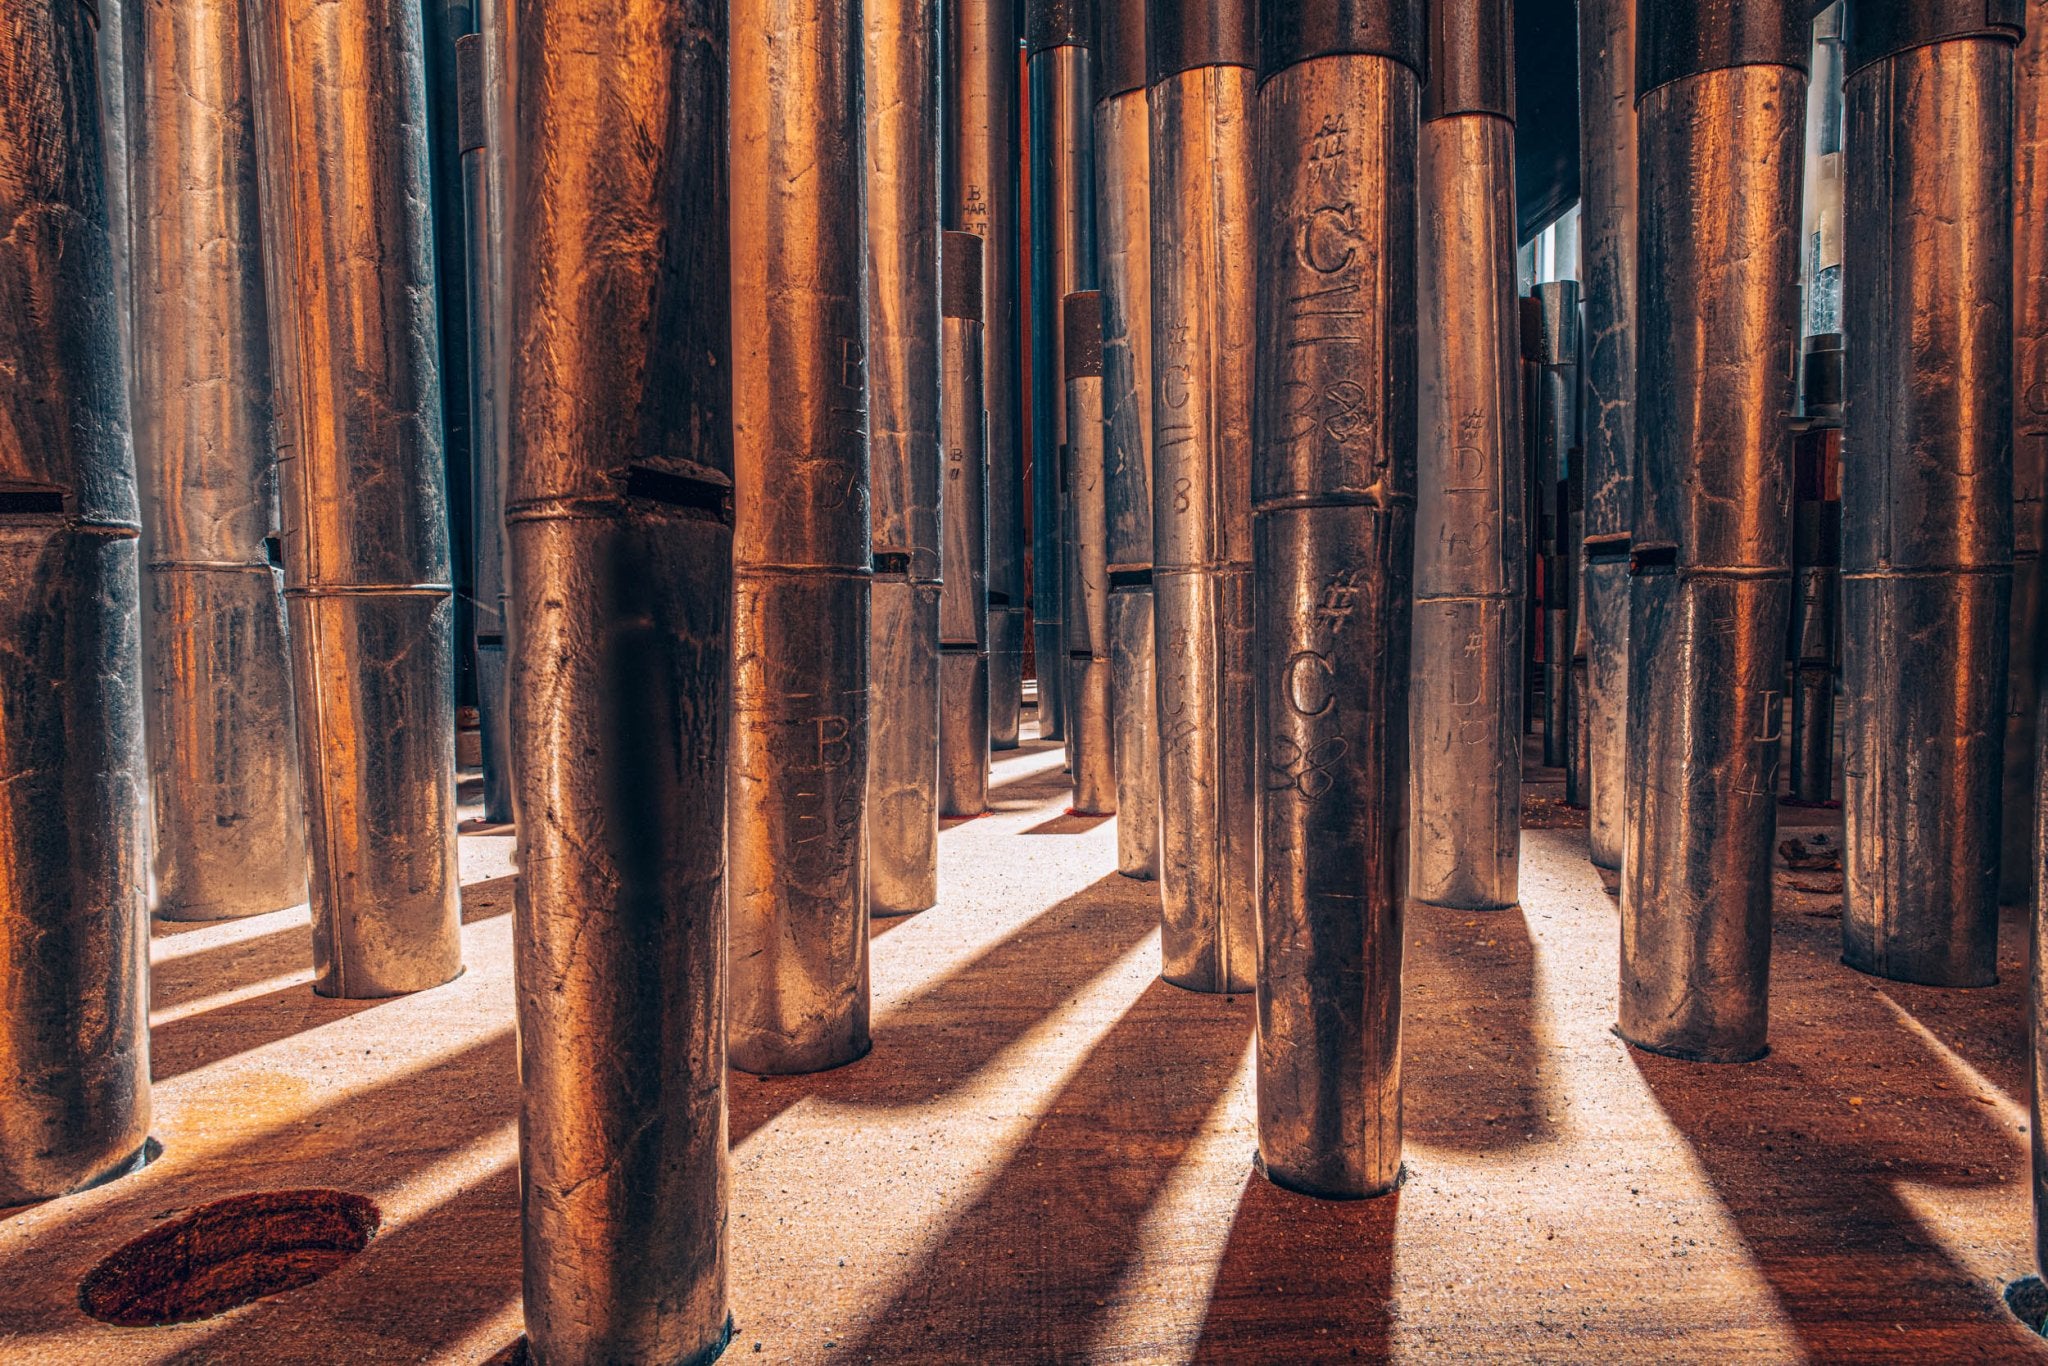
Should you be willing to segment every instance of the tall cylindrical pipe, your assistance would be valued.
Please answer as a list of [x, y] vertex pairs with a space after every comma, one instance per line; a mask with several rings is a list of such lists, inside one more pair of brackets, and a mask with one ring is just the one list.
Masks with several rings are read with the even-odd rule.
[[1115, 757], [1119, 871], [1130, 878], [1155, 879], [1159, 869], [1159, 747], [1155, 692], [1152, 504], [1150, 131], [1146, 79], [1145, 0], [1098, 0], [1094, 74], [1097, 261], [1103, 299], [1104, 471], [1108, 531], [1110, 698]]
[[1987, 23], [1984, 5], [1904, 6], [1853, 0], [1847, 11], [1844, 329], [1847, 339], [1843, 462], [1843, 572], [1845, 839], [1844, 962], [1873, 975], [1934, 985], [1969, 986], [1995, 982], [2001, 792], [2012, 553], [2012, 74], [2017, 24]]
[[986, 303], [983, 334], [984, 394], [988, 415], [989, 744], [998, 751], [1018, 747], [1028, 587], [1025, 579], [1023, 457], [1018, 299], [1018, 33], [1013, 0], [956, 0], [947, 6], [950, 89], [947, 103], [944, 208], [946, 226], [982, 237], [986, 277]]
[[1581, 159], [1580, 240], [1584, 335], [1582, 382], [1585, 531], [1581, 584], [1587, 629], [1586, 724], [1588, 732], [1589, 842], [1592, 863], [1611, 870], [1622, 866], [1629, 602], [1628, 572], [1636, 382], [1637, 228], [1636, 0], [1579, 0]]
[[1788, 789], [1794, 801], [1817, 805], [1831, 801], [1835, 689], [1840, 590], [1841, 509], [1839, 487], [1842, 363], [1841, 334], [1809, 335], [1802, 342], [1801, 393], [1802, 419], [1795, 427], [1793, 451], [1793, 557], [1794, 577], [1790, 657], [1792, 696]]
[[0, 246], [0, 446], [0, 702], [0, 1058], [0, 1206], [53, 1197], [123, 1171], [143, 1150], [150, 1122], [143, 802], [145, 779], [139, 613], [138, 527], [90, 9], [31, 0], [0, 0], [0, 24], [10, 48], [0, 67], [0, 220], [12, 225]]
[[1643, 0], [1639, 10], [1639, 280], [1626, 821], [1621, 891], [1620, 1036], [1650, 1051], [1697, 1061], [1746, 1062], [1765, 1052], [1776, 783], [1790, 578], [1790, 470], [1786, 431], [1795, 396], [1799, 188], [1808, 42], [1800, 0], [1745, 0], [1706, 10], [1684, 0]]
[[864, 357], [864, 224], [847, 222], [863, 202], [859, 6], [781, 0], [735, 0], [731, 7], [731, 70], [747, 74], [730, 92], [735, 578], [733, 725], [730, 776], [731, 1061], [753, 1073], [807, 1073], [853, 1061], [870, 1048], [867, 861], [869, 538], [868, 382]]
[[420, 8], [380, 0], [340, 8], [305, 0], [252, 0], [249, 11], [258, 103], [269, 105], [264, 226], [270, 278], [291, 292], [270, 299], [273, 363], [295, 432], [288, 457], [281, 454], [282, 542], [302, 773], [308, 812], [316, 992], [343, 997], [388, 996], [445, 983], [462, 970], [454, 797], [453, 600], [441, 446], [440, 378], [428, 188], [426, 92]]
[[1567, 757], [1565, 792], [1567, 805], [1583, 809], [1590, 807], [1590, 753], [1588, 690], [1590, 667], [1590, 627], [1585, 604], [1584, 519], [1582, 449], [1575, 446], [1569, 457], [1569, 473], [1565, 483], [1565, 545], [1570, 559], [1570, 649], [1567, 693], [1569, 746]]
[[1251, 571], [1251, 487], [1256, 261], [1253, 239], [1257, 22], [1244, 0], [1150, 0], [1147, 17], [1151, 176], [1156, 692], [1160, 730], [1161, 866], [1164, 978], [1175, 985], [1210, 992], [1249, 991], [1256, 981], [1257, 786]]
[[2048, 651], [2040, 640], [2048, 598], [2041, 551], [2048, 534], [2048, 332], [2048, 215], [2040, 210], [2048, 191], [2048, 2], [2033, 0], [2026, 5], [2027, 30], [2014, 58], [2013, 443], [2014, 570], [2011, 606], [2000, 901], [2009, 904], [2028, 900], [2036, 871], [2034, 855], [2037, 702], [2048, 665]]
[[299, 904], [307, 897], [306, 851], [281, 584], [267, 544], [278, 523], [254, 133], [241, 7], [235, 0], [209, 0], [183, 8], [141, 0], [134, 7], [136, 114], [130, 134], [132, 164], [135, 447], [146, 556], [144, 629], [157, 914], [173, 921], [245, 916]]
[[1527, 547], [1515, 263], [1513, 20], [1508, 0], [1444, 0], [1432, 19], [1439, 55], [1420, 131], [1421, 235], [1417, 251], [1421, 302], [1416, 542], [1410, 713], [1413, 742], [1410, 891], [1424, 903], [1474, 910], [1511, 907], [1518, 901]]
[[1109, 609], [1109, 537], [1105, 479], [1103, 300], [1098, 290], [1067, 295], [1062, 306], [1068, 435], [1064, 518], [1071, 547], [1065, 624], [1067, 652], [1068, 744], [1076, 813], [1113, 815], [1117, 810], [1115, 740], [1113, 728]]
[[1068, 436], [1064, 383], [1062, 302], [1070, 294], [1095, 288], [1091, 22], [1089, 0], [1026, 0], [1026, 45], [1029, 61], [1032, 175], [1031, 274], [1033, 360], [1032, 591], [1040, 737], [1065, 739], [1069, 723], [1063, 663], [1067, 656], [1063, 618], [1068, 538], [1063, 522], [1062, 473]]
[[1567, 487], [1569, 454], [1577, 443], [1579, 319], [1579, 285], [1572, 280], [1556, 280], [1536, 285], [1533, 294], [1542, 315], [1536, 383], [1535, 438], [1536, 497], [1541, 510], [1541, 552], [1543, 560], [1544, 698], [1544, 764], [1562, 769], [1569, 763], [1569, 693], [1572, 646], [1571, 623], [1572, 555]]
[[[1257, 338], [1258, 412], [1253, 472], [1259, 737], [1263, 740], [1257, 1035], [1259, 1165], [1275, 1183], [1324, 1197], [1366, 1197], [1392, 1190], [1401, 1180], [1400, 996], [1403, 908], [1407, 888], [1408, 690], [1417, 434], [1415, 296], [1419, 90], [1426, 41], [1421, 0], [1316, 0], [1263, 11], [1260, 91]], [[1435, 49], [1447, 56], [1432, 99], [1456, 108], [1498, 94], [1506, 46], [1480, 36], [1499, 9], [1481, 0], [1438, 7]]]
[[506, 483], [513, 753], [521, 826], [514, 945], [521, 1072], [521, 1173], [525, 1325], [536, 1363], [709, 1361], [727, 1340], [724, 834], [732, 598], [732, 452], [726, 128], [726, 4], [712, 0], [520, 0], [517, 17], [522, 248], [514, 275], [514, 408]]
[[510, 822], [513, 814], [506, 666], [504, 488], [498, 438], [497, 301], [491, 272], [496, 245], [491, 230], [491, 134], [486, 101], [487, 38], [474, 31], [457, 38], [457, 116], [465, 241], [468, 409], [472, 497], [473, 599], [469, 615], [473, 633], [482, 763], [484, 820], [494, 823]]
[[939, 811], [945, 817], [974, 817], [987, 812], [989, 778], [990, 714], [987, 499], [989, 422], [983, 399], [985, 278], [983, 240], [972, 233], [950, 231], [943, 235], [940, 348], [942, 447], [944, 462], [941, 514], [944, 578], [938, 609], [941, 680]]
[[939, 648], [940, 550], [940, 17], [938, 0], [862, 0], [865, 186], [867, 221], [867, 355], [871, 465], [872, 633], [870, 644], [869, 893], [872, 914], [893, 915], [925, 910], [937, 902], [940, 673]]

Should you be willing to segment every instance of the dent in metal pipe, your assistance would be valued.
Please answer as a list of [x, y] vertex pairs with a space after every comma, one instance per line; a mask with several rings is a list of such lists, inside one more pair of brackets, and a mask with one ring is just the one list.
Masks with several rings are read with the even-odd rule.
[[1803, 7], [1795, 0], [1745, 0], [1707, 12], [1684, 0], [1645, 0], [1639, 11], [1640, 290], [1630, 632], [1627, 798], [1621, 893], [1621, 989], [1617, 1032], [1632, 1045], [1692, 1061], [1747, 1062], [1766, 1052], [1772, 849], [1790, 575], [1790, 477], [1786, 429], [1795, 396], [1799, 183], [1808, 47]]
[[1234, 0], [1150, 0], [1147, 25], [1151, 170], [1156, 702], [1160, 729], [1160, 823], [1163, 977], [1174, 985], [1209, 992], [1250, 991], [1256, 980], [1257, 815], [1252, 620], [1250, 471], [1256, 334], [1253, 241], [1257, 35], [1251, 10]]
[[1802, 345], [1802, 420], [1794, 426], [1793, 467], [1793, 550], [1794, 584], [1791, 636], [1792, 703], [1788, 787], [1793, 801], [1811, 805], [1826, 804], [1832, 797], [1834, 707], [1840, 591], [1841, 508], [1839, 490], [1842, 353], [1840, 334], [1806, 337]]
[[294, 428], [289, 458], [281, 458], [282, 542], [301, 761], [312, 855], [315, 991], [365, 999], [419, 990], [448, 981], [462, 970], [454, 805], [453, 606], [441, 442], [441, 384], [428, 202], [427, 108], [420, 8], [381, 1], [339, 8], [306, 0], [253, 0], [248, 9], [257, 102], [267, 105], [264, 236], [271, 290], [273, 373]]
[[281, 584], [265, 543], [276, 527], [277, 504], [254, 135], [241, 8], [234, 0], [204, 0], [186, 8], [146, 2], [134, 5], [135, 116], [130, 138], [134, 210], [133, 381], [138, 488], [147, 552], [144, 625], [157, 913], [168, 920], [197, 920], [261, 914], [306, 900], [306, 853]]
[[520, 0], [517, 25], [522, 250], [513, 276], [517, 365], [506, 489], [515, 781], [521, 825], [514, 943], [520, 1053], [524, 1312], [529, 1353], [537, 1363], [709, 1362], [728, 1340], [724, 841], [732, 596], [732, 455], [726, 124], [726, 5], [715, 0]]
[[150, 1121], [147, 1009], [143, 711], [139, 632], [138, 512], [132, 464], [91, 15], [88, 7], [0, 0], [0, 27], [11, 47], [0, 67], [0, 220], [15, 226], [0, 242], [0, 410], [0, 740], [0, 1057], [0, 1205], [53, 1197], [120, 1173], [140, 1157]]
[[2012, 83], [2015, 28], [1985, 23], [1982, 6], [1959, 22], [1954, 6], [1891, 7], [1858, 1], [1847, 10], [1844, 330], [1848, 338], [1844, 415], [1843, 572], [1845, 839], [1844, 962], [1878, 976], [1933, 985], [1976, 986], [1996, 981], [1997, 893], [2012, 548]]
[[942, 446], [944, 461], [941, 513], [944, 577], [938, 620], [941, 678], [939, 809], [942, 817], [977, 817], [987, 811], [989, 779], [989, 620], [987, 582], [987, 450], [988, 416], [983, 402], [985, 278], [983, 240], [971, 233], [949, 231], [943, 236], [940, 347]]
[[1097, 9], [1095, 143], [1098, 276], [1103, 296], [1104, 479], [1108, 538], [1110, 698], [1118, 821], [1118, 869], [1124, 876], [1149, 880], [1159, 875], [1159, 747], [1156, 702], [1153, 585], [1151, 390], [1152, 381], [1150, 160], [1144, 0], [1102, 0]]
[[1541, 518], [1541, 551], [1544, 562], [1543, 599], [1544, 659], [1544, 764], [1563, 769], [1569, 762], [1569, 698], [1571, 639], [1571, 555], [1567, 479], [1570, 452], [1576, 444], [1576, 420], [1578, 405], [1579, 287], [1576, 281], [1560, 280], [1536, 285], [1532, 294], [1541, 312], [1535, 412], [1535, 466]]
[[1632, 511], [1631, 478], [1634, 441], [1637, 211], [1636, 0], [1579, 0], [1581, 111], [1581, 241], [1584, 344], [1582, 379], [1585, 530], [1582, 610], [1587, 622], [1586, 724], [1588, 733], [1589, 836], [1591, 861], [1604, 869], [1621, 867], [1626, 741], [1629, 593], [1627, 568]]
[[1085, 0], [1026, 0], [1026, 29], [1030, 98], [1032, 174], [1031, 277], [1033, 358], [1032, 595], [1040, 738], [1066, 739], [1070, 722], [1063, 666], [1067, 653], [1063, 612], [1069, 596], [1064, 581], [1071, 546], [1063, 521], [1062, 472], [1069, 440], [1064, 385], [1062, 302], [1070, 294], [1095, 288], [1091, 25]]
[[938, 0], [862, 0], [867, 298], [873, 578], [870, 656], [869, 895], [872, 914], [893, 915], [925, 910], [937, 902], [940, 691], [940, 240], [939, 211], [940, 17]]
[[986, 301], [983, 345], [988, 454], [989, 718], [991, 748], [1005, 751], [1019, 745], [1026, 605], [1022, 424], [1019, 361], [1017, 173], [1018, 83], [1018, 34], [1013, 0], [955, 0], [947, 5], [950, 88], [943, 131], [946, 138], [944, 216], [947, 226], [981, 237], [986, 269]]
[[2031, 0], [2026, 34], [2016, 52], [2014, 74], [2013, 439], [2014, 569], [2009, 632], [2008, 701], [2004, 777], [2001, 903], [2024, 903], [2030, 896], [2036, 871], [2034, 852], [2037, 702], [2048, 665], [2048, 653], [2040, 642], [2048, 584], [2043, 580], [2042, 544], [2048, 537], [2048, 378], [2048, 215], [2040, 210], [2048, 191], [2048, 2]]
[[752, 75], [731, 89], [732, 302], [735, 511], [733, 732], [729, 792], [730, 1050], [733, 1066], [764, 1075], [818, 1071], [853, 1061], [870, 1048], [866, 805], [869, 721], [870, 562], [864, 224], [846, 221], [863, 201], [859, 7], [783, 0], [737, 0], [731, 7], [731, 70]]
[[1413, 744], [1410, 894], [1426, 903], [1476, 911], [1517, 904], [1521, 798], [1527, 536], [1515, 258], [1512, 8], [1502, 0], [1443, 4], [1434, 26], [1453, 60], [1443, 66], [1419, 134], [1422, 207], [1418, 262], [1421, 321], [1418, 364], [1419, 420], [1410, 718]]
[[1108, 525], [1104, 462], [1103, 299], [1097, 290], [1068, 294], [1062, 305], [1068, 424], [1065, 522], [1071, 549], [1065, 622], [1068, 672], [1069, 734], [1068, 745], [1074, 792], [1073, 810], [1082, 814], [1114, 814], [1117, 810], [1115, 740], [1113, 727], [1109, 611]]
[[[1401, 1180], [1400, 987], [1407, 849], [1410, 604], [1414, 549], [1418, 101], [1425, 37], [1419, 1], [1366, 6], [1323, 0], [1288, 11], [1267, 7], [1262, 28], [1257, 323], [1258, 415], [1252, 477], [1261, 784], [1257, 1063], [1259, 1167], [1277, 1184], [1323, 1197], [1363, 1197], [1391, 1191]], [[1448, 64], [1478, 89], [1499, 91], [1506, 35], [1480, 27], [1506, 16], [1491, 6], [1439, 8], [1436, 49], [1459, 48]]]

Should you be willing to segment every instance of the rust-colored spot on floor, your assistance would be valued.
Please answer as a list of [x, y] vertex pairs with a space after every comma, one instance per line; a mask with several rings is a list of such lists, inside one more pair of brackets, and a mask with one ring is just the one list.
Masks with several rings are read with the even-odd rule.
[[1561, 795], [1524, 789], [1521, 825], [1523, 829], [1564, 829], [1587, 828], [1591, 819], [1587, 808], [1570, 806]]
[[317, 1281], [360, 1252], [377, 1230], [381, 1213], [370, 1199], [338, 1190], [304, 1189], [238, 1195], [197, 1207], [128, 1242], [100, 1261], [80, 1283], [79, 1308], [90, 1317], [122, 1326], [139, 1327], [190, 1322]]

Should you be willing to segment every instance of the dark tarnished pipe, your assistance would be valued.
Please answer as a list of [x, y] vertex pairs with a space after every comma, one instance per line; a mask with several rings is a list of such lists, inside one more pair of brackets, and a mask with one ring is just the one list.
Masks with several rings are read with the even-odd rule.
[[1882, 4], [1853, 0], [1847, 11], [1844, 326], [1847, 342], [1843, 460], [1843, 574], [1845, 843], [1844, 962], [1878, 976], [1933, 985], [1980, 986], [1996, 981], [1997, 894], [2012, 551], [2012, 75], [2019, 6], [1999, 4], [2011, 22], [1989, 22], [1983, 3]]
[[1164, 979], [1195, 991], [1249, 991], [1256, 981], [1257, 775], [1252, 625], [1251, 462], [1256, 338], [1254, 239], [1257, 25], [1244, 0], [1150, 0], [1147, 17], [1151, 182], [1156, 687], [1160, 731], [1161, 867]]
[[441, 446], [440, 373], [428, 196], [427, 116], [421, 8], [380, 0], [340, 7], [304, 0], [250, 0], [251, 59], [268, 163], [264, 213], [274, 384], [293, 429], [290, 450], [280, 452], [282, 542], [300, 752], [312, 857], [315, 990], [328, 996], [379, 997], [432, 987], [462, 970], [455, 832], [452, 587]]
[[1567, 660], [1567, 726], [1566, 801], [1571, 807], [1589, 807], [1590, 738], [1588, 734], [1589, 623], [1584, 602], [1585, 565], [1583, 561], [1584, 521], [1583, 505], [1582, 450], [1575, 446], [1569, 454], [1569, 473], [1564, 483], [1562, 522], [1566, 530], [1561, 542], [1567, 558], [1570, 599], [1568, 606], [1570, 647]]
[[1794, 572], [1790, 658], [1792, 685], [1788, 788], [1793, 801], [1816, 805], [1831, 801], [1835, 686], [1840, 592], [1841, 507], [1838, 494], [1843, 351], [1839, 333], [1806, 337], [1802, 345], [1801, 401], [1805, 416], [1794, 426], [1792, 547]]
[[278, 524], [254, 134], [241, 7], [235, 0], [206, 0], [180, 7], [144, 0], [134, 5], [135, 118], [129, 135], [132, 161], [135, 450], [146, 554], [144, 631], [157, 914], [170, 920], [252, 916], [306, 900], [306, 851], [281, 584], [265, 543]]
[[139, 635], [138, 527], [90, 7], [0, 0], [0, 28], [9, 46], [0, 64], [0, 221], [12, 226], [0, 240], [0, 448], [0, 1060], [0, 1206], [50, 1198], [122, 1172], [142, 1154], [150, 1121], [147, 1003], [143, 709]]
[[1515, 262], [1513, 10], [1506, 0], [1455, 0], [1438, 6], [1431, 33], [1441, 49], [1420, 132], [1421, 233], [1418, 250], [1421, 320], [1418, 365], [1420, 457], [1418, 462], [1410, 721], [1414, 744], [1409, 892], [1425, 903], [1475, 910], [1511, 907], [1518, 900], [1527, 546]]
[[1439, 6], [1433, 38], [1426, 39], [1421, 0], [1314, 0], [1291, 9], [1265, 7], [1260, 74], [1256, 444], [1252, 472], [1261, 787], [1257, 1061], [1259, 1166], [1275, 1183], [1319, 1196], [1360, 1198], [1389, 1191], [1401, 1182], [1400, 1006], [1403, 905], [1407, 889], [1408, 695], [1417, 434], [1415, 296], [1419, 90], [1426, 41], [1442, 58], [1431, 110], [1499, 106], [1505, 93], [1505, 36], [1486, 21], [1503, 17], [1491, 3]]
[[736, 592], [729, 835], [731, 950], [730, 1052], [733, 1066], [763, 1074], [818, 1071], [852, 1061], [870, 1048], [867, 867], [868, 677], [870, 542], [864, 247], [859, 7], [784, 0], [735, 0], [731, 8], [731, 70], [743, 74], [730, 91]]
[[1622, 875], [1619, 1034], [1638, 1048], [1695, 1061], [1742, 1062], [1765, 1053], [1773, 839], [1790, 574], [1790, 469], [1787, 428], [1795, 397], [1799, 196], [1809, 32], [1801, 0], [1741, 0], [1708, 9], [1686, 0], [1643, 0], [1638, 10], [1639, 296], [1625, 829]]
[[1064, 520], [1071, 547], [1065, 619], [1069, 721], [1068, 748], [1074, 793], [1073, 810], [1083, 814], [1114, 814], [1117, 810], [1115, 739], [1113, 730], [1109, 608], [1109, 539], [1105, 478], [1103, 299], [1097, 290], [1069, 294], [1062, 303], [1068, 432]]
[[1019, 743], [1026, 605], [1021, 389], [1019, 364], [1017, 172], [1018, 86], [1018, 34], [1013, 0], [954, 0], [948, 6], [947, 56], [951, 85], [947, 103], [944, 208], [946, 226], [982, 237], [986, 277], [983, 341], [988, 460], [989, 727], [991, 749], [1014, 749]]
[[1090, 0], [1026, 0], [1026, 45], [1029, 61], [1032, 175], [1031, 274], [1033, 361], [1032, 585], [1040, 738], [1065, 739], [1070, 725], [1063, 664], [1067, 657], [1063, 612], [1068, 597], [1064, 581], [1070, 549], [1063, 521], [1062, 472], [1068, 438], [1064, 382], [1062, 303], [1068, 294], [1096, 288], [1095, 261]]
[[1627, 571], [1632, 510], [1631, 488], [1634, 431], [1637, 211], [1636, 0], [1578, 0], [1580, 48], [1581, 279], [1583, 286], [1582, 445], [1585, 495], [1582, 606], [1587, 625], [1586, 724], [1588, 732], [1589, 839], [1592, 863], [1611, 870], [1621, 867], [1626, 746], [1629, 591]]
[[709, 1362], [728, 1339], [724, 840], [732, 598], [732, 454], [726, 123], [726, 4], [710, 0], [520, 0], [516, 14], [522, 247], [514, 272], [513, 434], [506, 473], [513, 764], [521, 826], [514, 934], [520, 1056], [524, 1309], [529, 1354], [536, 1363]]
[[868, 887], [872, 914], [893, 915], [925, 910], [937, 901], [940, 674], [940, 137], [939, 0], [862, 0], [867, 236], [868, 366], [873, 555], [868, 822]]
[[971, 233], [949, 231], [943, 236], [940, 349], [942, 447], [944, 462], [941, 514], [944, 578], [938, 610], [941, 680], [939, 810], [944, 817], [974, 817], [987, 812], [989, 779], [989, 614], [987, 585], [988, 417], [983, 400], [985, 275], [982, 239]]
[[2027, 32], [2014, 57], [2013, 432], [2014, 571], [2011, 604], [2000, 902], [2025, 903], [2031, 892], [2036, 871], [2034, 854], [2037, 702], [2048, 667], [2048, 652], [2040, 641], [2048, 599], [2041, 550], [2048, 533], [2048, 364], [2048, 214], [2041, 210], [2048, 197], [2048, 2], [2033, 0], [2027, 6]]
[[1579, 324], [1579, 285], [1569, 279], [1535, 285], [1533, 293], [1541, 312], [1535, 415], [1537, 496], [1541, 510], [1541, 552], [1544, 564], [1543, 599], [1544, 659], [1544, 764], [1561, 769], [1568, 765], [1569, 688], [1572, 639], [1570, 628], [1572, 575], [1566, 484], [1569, 454], [1577, 443]]
[[504, 484], [499, 448], [496, 298], [493, 277], [494, 238], [491, 231], [490, 138], [486, 95], [487, 37], [477, 31], [457, 38], [458, 127], [465, 239], [468, 403], [472, 493], [473, 597], [471, 609], [482, 756], [484, 820], [494, 823], [511, 822], [514, 810], [506, 687]]
[[1105, 500], [1108, 530], [1110, 697], [1118, 818], [1118, 869], [1127, 877], [1156, 880], [1159, 872], [1159, 751], [1154, 660], [1152, 416], [1150, 137], [1146, 75], [1145, 0], [1098, 0], [1094, 78], [1097, 103], [1094, 114], [1098, 277], [1102, 291]]

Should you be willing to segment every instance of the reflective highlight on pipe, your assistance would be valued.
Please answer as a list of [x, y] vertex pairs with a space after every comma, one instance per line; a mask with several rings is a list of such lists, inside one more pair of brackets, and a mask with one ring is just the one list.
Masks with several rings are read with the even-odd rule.
[[1074, 792], [1073, 810], [1084, 815], [1116, 813], [1116, 762], [1112, 719], [1107, 506], [1104, 475], [1103, 360], [1102, 295], [1094, 290], [1067, 295], [1062, 306], [1068, 423], [1065, 523], [1071, 547], [1067, 576], [1068, 600], [1065, 617], [1069, 719], [1068, 747]]
[[12, 49], [0, 66], [0, 220], [13, 225], [0, 248], [0, 404], [0, 920], [0, 1205], [50, 1198], [123, 1172], [141, 1153], [150, 1121], [143, 802], [146, 789], [139, 628], [138, 522], [90, 13], [87, 7], [0, 0], [0, 26]]
[[735, 481], [733, 729], [729, 775], [730, 1047], [732, 1065], [757, 1073], [802, 1073], [850, 1063], [870, 1048], [866, 805], [869, 721], [870, 561], [864, 226], [848, 231], [863, 176], [858, 6], [739, 0], [731, 6], [731, 69], [748, 75], [730, 91], [733, 395]]
[[940, 348], [943, 475], [941, 516], [944, 576], [938, 619], [941, 678], [939, 813], [946, 818], [984, 815], [988, 805], [990, 736], [987, 563], [988, 416], [983, 402], [985, 277], [982, 239], [970, 233], [947, 232], [943, 237]]

